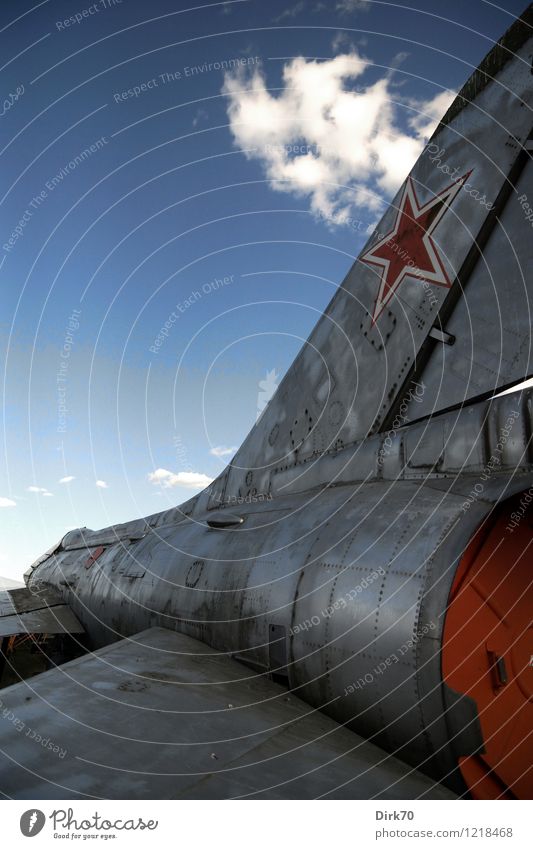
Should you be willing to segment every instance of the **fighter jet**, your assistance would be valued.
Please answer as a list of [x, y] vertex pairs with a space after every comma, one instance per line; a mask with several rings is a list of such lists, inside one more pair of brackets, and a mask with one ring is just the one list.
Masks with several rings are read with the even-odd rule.
[[[533, 784], [530, 754], [533, 710], [531, 555], [533, 486], [533, 390], [512, 389], [532, 376], [531, 299], [533, 295], [533, 9], [530, 5], [472, 74], [445, 115], [261, 416], [224, 472], [197, 497], [164, 512], [103, 530], [73, 530], [28, 569], [25, 589], [2, 592], [0, 622], [6, 670], [15, 666], [10, 646], [29, 634], [47, 636], [37, 647], [45, 655], [50, 635], [62, 635], [49, 668], [0, 691], [1, 792], [14, 798], [531, 798]], [[79, 655], [61, 664], [67, 641]]]

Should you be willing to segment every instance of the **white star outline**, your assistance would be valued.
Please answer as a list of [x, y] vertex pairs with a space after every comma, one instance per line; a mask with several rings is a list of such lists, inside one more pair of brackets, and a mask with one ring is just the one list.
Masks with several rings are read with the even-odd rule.
[[[374, 305], [372, 325], [374, 325], [382, 312], [395, 294], [406, 276], [425, 280], [433, 284], [449, 288], [452, 284], [431, 236], [458, 193], [473, 171], [469, 171], [433, 197], [425, 204], [420, 207], [411, 176], [407, 178], [399, 205], [393, 229], [382, 238], [360, 257], [361, 261], [381, 268], [380, 285]], [[375, 256], [374, 252], [396, 236], [402, 220], [407, 199], [409, 198], [415, 221], [437, 204], [441, 204], [441, 208], [422, 238], [424, 245], [435, 269], [431, 272], [421, 270], [407, 264], [410, 258], [406, 257], [406, 263], [394, 282], [390, 285], [387, 295], [383, 298], [387, 285], [387, 279], [390, 261], [382, 257]]]

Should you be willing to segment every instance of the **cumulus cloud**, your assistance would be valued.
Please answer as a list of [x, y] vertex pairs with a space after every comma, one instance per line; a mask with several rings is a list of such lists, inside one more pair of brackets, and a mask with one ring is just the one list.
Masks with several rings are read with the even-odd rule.
[[428, 138], [432, 133], [438, 121], [441, 119], [453, 100], [454, 96], [450, 91], [443, 91], [431, 100], [422, 102], [422, 108], [414, 101], [410, 101], [410, 104], [414, 110], [409, 120], [409, 125], [418, 136]]
[[210, 449], [210, 454], [218, 458], [222, 458], [228, 456], [233, 455], [237, 449], [236, 445], [231, 447], [222, 446], [216, 446]]
[[290, 7], [286, 7], [281, 13], [281, 14], [274, 18], [274, 23], [278, 23], [284, 20], [290, 19], [295, 17], [305, 10], [305, 4], [304, 0], [299, 0], [295, 5]]
[[308, 198], [313, 213], [340, 224], [346, 223], [354, 211], [363, 208], [372, 213], [382, 210], [384, 197], [388, 199], [406, 177], [440, 117], [453, 98], [452, 92], [444, 92], [427, 101], [401, 97], [390, 74], [365, 84], [360, 81], [370, 64], [355, 48], [330, 60], [318, 61], [298, 57], [285, 64], [283, 71], [283, 88], [280, 93], [270, 94], [262, 71], [256, 67], [250, 77], [243, 67], [226, 75], [223, 90], [228, 99], [228, 116], [235, 143], [247, 157], [260, 162], [273, 189]]
[[96, 480], [95, 484], [98, 488], [107, 489], [108, 487], [108, 483], [103, 480]]
[[164, 488], [173, 488], [177, 486], [181, 486], [190, 489], [202, 489], [212, 482], [213, 478], [198, 472], [183, 472], [175, 473], [163, 468], [159, 468], [152, 473], [148, 473], [148, 478], [153, 484], [158, 484]]
[[14, 507], [16, 506], [16, 502], [9, 498], [5, 497], [0, 497], [0, 508], [6, 507]]
[[40, 494], [44, 497], [53, 497], [53, 493], [50, 492], [47, 488], [39, 487], [35, 485], [31, 485], [27, 487], [27, 491], [33, 493]]
[[67, 484], [74, 480], [76, 478], [73, 476], [66, 476], [62, 478], [59, 481], [60, 484]]

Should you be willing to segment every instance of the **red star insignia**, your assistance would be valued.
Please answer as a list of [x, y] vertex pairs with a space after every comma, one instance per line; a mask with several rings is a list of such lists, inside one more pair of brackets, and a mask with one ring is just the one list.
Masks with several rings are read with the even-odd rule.
[[381, 238], [373, 247], [360, 256], [361, 261], [380, 269], [380, 284], [374, 307], [372, 322], [374, 324], [405, 278], [410, 277], [448, 288], [452, 285], [441, 257], [431, 235], [472, 171], [470, 171], [442, 191], [421, 207], [411, 177], [407, 179], [399, 204], [396, 220], [392, 230]]

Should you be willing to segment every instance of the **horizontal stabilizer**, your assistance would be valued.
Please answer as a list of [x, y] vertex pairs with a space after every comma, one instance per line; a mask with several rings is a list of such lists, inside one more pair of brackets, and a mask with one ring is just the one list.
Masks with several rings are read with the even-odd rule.
[[0, 776], [0, 792], [13, 798], [154, 798], [319, 798], [454, 798], [449, 791], [298, 699], [288, 690], [196, 640], [170, 630], [153, 628], [8, 688], [1, 692], [0, 747], [4, 753]]

